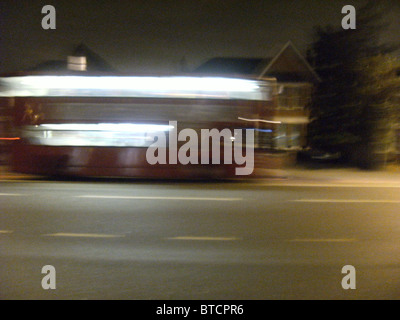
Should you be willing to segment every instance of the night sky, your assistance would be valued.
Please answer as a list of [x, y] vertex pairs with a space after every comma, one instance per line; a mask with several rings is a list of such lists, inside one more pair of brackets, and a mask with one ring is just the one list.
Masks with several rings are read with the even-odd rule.
[[[1, 51], [0, 72], [7, 72], [27, 69], [47, 60], [64, 60], [74, 47], [83, 42], [106, 60], [119, 71], [134, 73], [172, 73], [178, 70], [183, 56], [189, 69], [193, 69], [210, 58], [218, 56], [233, 57], [270, 57], [290, 39], [304, 53], [312, 41], [313, 26], [330, 24], [340, 27], [342, 18], [341, 9], [345, 4], [353, 4], [357, 9], [364, 1], [316, 0], [277, 0], [273, 1], [235, 0], [189, 0], [183, 1], [173, 0], [89, 0], [73, 1], [3, 0], [0, 4], [1, 15], [0, 28], [0, 47]], [[390, 27], [384, 36], [385, 40], [400, 41], [400, 0], [378, 0], [384, 2], [391, 9], [387, 17]], [[44, 16], [41, 12], [42, 6], [52, 4], [56, 9], [56, 30], [42, 30], [41, 21]]]

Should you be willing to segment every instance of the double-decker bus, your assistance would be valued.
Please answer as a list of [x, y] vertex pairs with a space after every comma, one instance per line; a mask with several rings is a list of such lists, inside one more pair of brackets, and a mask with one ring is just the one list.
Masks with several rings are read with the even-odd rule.
[[[272, 79], [259, 80], [229, 77], [96, 75], [79, 73], [66, 75], [52, 74], [17, 74], [0, 77], [0, 97], [5, 98], [12, 107], [14, 130], [17, 136], [13, 142], [11, 164], [13, 171], [32, 174], [101, 177], [172, 178], [232, 178], [237, 176], [237, 169], [249, 164], [237, 161], [233, 154], [239, 147], [243, 153], [250, 152], [249, 138], [244, 135], [253, 129], [254, 162], [255, 168], [247, 173], [253, 177], [258, 166], [268, 167], [268, 163], [257, 160], [270, 136], [275, 122], [268, 120], [275, 107], [276, 80]], [[207, 129], [211, 132], [222, 134], [217, 138], [222, 144], [215, 154], [198, 142], [191, 140], [191, 133], [200, 135]], [[190, 128], [189, 134], [183, 137], [179, 133], [186, 128]], [[149, 150], [153, 147], [152, 157], [160, 161], [149, 161]], [[183, 156], [191, 161], [180, 161], [179, 156]], [[225, 148], [230, 142], [234, 147], [230, 149]], [[234, 145], [236, 139], [240, 139], [240, 144]], [[197, 150], [198, 154], [187, 155]], [[211, 135], [209, 142], [215, 142]], [[226, 161], [230, 155], [233, 161]], [[236, 137], [239, 132], [244, 137]], [[227, 132], [232, 134], [226, 139]], [[171, 144], [175, 147], [173, 154]]]

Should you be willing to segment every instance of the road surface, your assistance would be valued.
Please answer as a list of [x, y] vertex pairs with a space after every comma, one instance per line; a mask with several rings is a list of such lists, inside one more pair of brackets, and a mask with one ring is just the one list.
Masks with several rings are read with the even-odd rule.
[[[117, 180], [84, 181], [2, 180], [0, 186], [0, 299], [172, 299], [176, 300], [197, 299], [203, 300], [336, 299], [400, 299], [400, 185], [353, 184], [345, 185], [328, 183], [292, 184], [285, 182], [177, 182]], [[46, 264], [54, 267], [56, 288], [44, 290], [41, 282], [47, 274], [41, 271]], [[344, 290], [341, 280], [348, 275], [342, 272], [343, 266], [354, 266], [356, 288]]]

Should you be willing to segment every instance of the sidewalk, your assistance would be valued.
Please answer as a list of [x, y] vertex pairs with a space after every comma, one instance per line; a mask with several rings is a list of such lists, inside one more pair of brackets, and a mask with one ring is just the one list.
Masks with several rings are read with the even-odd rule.
[[400, 186], [400, 166], [388, 166], [386, 169], [374, 171], [367, 171], [354, 168], [336, 168], [306, 169], [299, 167], [285, 169], [287, 181], [296, 182], [343, 184], [369, 184], [392, 185], [396, 185]]
[[[262, 174], [256, 180], [263, 183], [296, 184], [300, 185], [303, 184], [341, 184], [348, 185], [355, 184], [359, 185], [366, 184], [370, 184], [386, 186], [400, 186], [400, 166], [393, 166], [380, 171], [365, 171], [354, 168], [328, 168], [310, 169], [299, 167], [280, 169], [266, 169], [262, 170]], [[43, 177], [34, 175], [22, 174], [11, 172], [7, 166], [0, 166], [0, 180], [21, 180], [42, 179]]]

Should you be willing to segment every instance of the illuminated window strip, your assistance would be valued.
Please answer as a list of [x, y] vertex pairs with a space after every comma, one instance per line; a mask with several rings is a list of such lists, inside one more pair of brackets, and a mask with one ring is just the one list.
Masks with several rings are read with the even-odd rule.
[[98, 124], [42, 124], [38, 126], [32, 126], [28, 128], [31, 130], [49, 130], [72, 131], [100, 131], [123, 132], [151, 132], [170, 131], [175, 127], [171, 125], [145, 124], [118, 123], [100, 123]]
[[145, 124], [117, 123], [102, 123], [98, 124], [44, 124], [33, 126], [24, 126], [21, 133], [22, 137], [34, 145], [57, 146], [76, 146], [131, 147], [149, 147], [154, 141], [154, 134], [162, 132], [166, 132], [171, 130], [175, 127], [171, 125]]
[[268, 100], [269, 93], [265, 83], [257, 80], [216, 77], [127, 77], [105, 76], [25, 76], [23, 77], [8, 77], [0, 79], [2, 90], [0, 96], [84, 96], [147, 97], [203, 98], [218, 99], [222, 98], [229, 99], [262, 100]]

